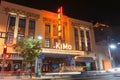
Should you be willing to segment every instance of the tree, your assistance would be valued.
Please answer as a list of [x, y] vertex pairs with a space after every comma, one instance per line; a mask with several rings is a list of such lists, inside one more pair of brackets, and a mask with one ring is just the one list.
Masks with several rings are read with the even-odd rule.
[[[42, 51], [41, 46], [40, 48], [41, 42], [40, 41], [35, 39], [29, 38], [24, 38], [24, 39], [17, 42], [14, 46], [15, 51], [18, 52], [21, 57], [23, 57], [23, 58], [26, 63], [26, 65], [30, 64], [30, 69], [32, 69], [32, 64], [34, 60], [35, 62], [36, 57], [39, 57]], [[31, 78], [32, 76], [32, 71], [30, 74]]]

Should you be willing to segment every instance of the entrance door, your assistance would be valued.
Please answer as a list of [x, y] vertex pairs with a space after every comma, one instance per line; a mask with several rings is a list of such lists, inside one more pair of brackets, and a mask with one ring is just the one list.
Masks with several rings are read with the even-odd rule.
[[106, 70], [107, 70], [111, 68], [111, 64], [109, 59], [104, 59], [102, 60], [103, 64], [103, 69]]

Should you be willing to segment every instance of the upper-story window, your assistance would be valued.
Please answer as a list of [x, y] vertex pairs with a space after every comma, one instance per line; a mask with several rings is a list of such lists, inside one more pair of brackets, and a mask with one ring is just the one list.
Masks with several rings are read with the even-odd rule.
[[14, 35], [13, 33], [7, 33], [7, 37], [6, 42], [8, 44], [12, 44], [13, 43]]
[[91, 51], [91, 47], [90, 42], [87, 43], [88, 47], [88, 51]]
[[16, 16], [14, 15], [9, 15], [9, 20], [8, 18], [9, 22], [8, 20], [9, 23], [8, 28], [8, 32], [6, 36], [7, 38], [5, 42], [8, 44], [12, 44], [13, 43], [14, 35], [15, 24], [16, 20]]
[[18, 41], [23, 39], [24, 37], [24, 35], [22, 34], [18, 34], [17, 41], [18, 39]]
[[83, 37], [84, 37], [84, 31], [82, 30], [80, 30], [80, 36]]
[[9, 26], [15, 26], [16, 17], [11, 15], [10, 17], [9, 15], [10, 21], [9, 22]]
[[84, 31], [82, 30], [80, 30], [80, 35], [81, 41], [84, 41]]
[[78, 30], [79, 29], [75, 28], [74, 29], [75, 41], [75, 49], [78, 50], [79, 50], [79, 41], [78, 34]]
[[79, 50], [79, 41], [75, 41], [75, 46], [76, 50]]
[[36, 20], [32, 19], [30, 20], [29, 21], [29, 29], [28, 36], [32, 38], [34, 38], [35, 34], [35, 21]]
[[50, 48], [50, 47], [51, 41], [50, 43], [50, 38], [45, 38], [45, 46], [46, 48]]
[[23, 34], [24, 36], [25, 32], [26, 20], [26, 18], [21, 18], [23, 17], [19, 18], [19, 25], [18, 32], [19, 34]]
[[87, 40], [90, 40], [89, 31], [86, 31], [86, 34]]
[[58, 39], [54, 39], [54, 46], [55, 48], [57, 41], [58, 43]]
[[26, 18], [22, 17], [24, 18], [19, 18], [19, 27], [25, 28], [26, 20]]
[[81, 42], [82, 50], [83, 51], [85, 51], [85, 42]]
[[76, 28], [74, 28], [74, 32], [75, 36], [78, 36], [78, 29]]
[[58, 27], [55, 25], [53, 25], [53, 35], [56, 36], [58, 35]]
[[45, 24], [45, 33], [50, 33], [50, 24]]
[[13, 33], [15, 28], [16, 16], [10, 15], [8, 21], [9, 19], [9, 27], [8, 32], [12, 32]]

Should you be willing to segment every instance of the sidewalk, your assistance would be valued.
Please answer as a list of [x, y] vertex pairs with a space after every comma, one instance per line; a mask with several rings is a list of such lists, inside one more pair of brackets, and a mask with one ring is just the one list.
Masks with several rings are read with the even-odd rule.
[[7, 75], [4, 76], [0, 75], [0, 80], [55, 80], [53, 79], [62, 78], [60, 79], [65, 78], [66, 78], [70, 76], [71, 75], [81, 74], [81, 72], [64, 72], [60, 73], [46, 73], [44, 74], [40, 77], [38, 77], [32, 76], [32, 79], [30, 79], [30, 78], [29, 74], [28, 76], [10, 76], [12, 75], [6, 76]]
[[57, 78], [64, 78], [66, 76], [62, 77], [64, 76], [46, 76], [36, 77], [32, 77], [32, 79], [28, 76], [0, 76], [0, 80], [53, 80]]

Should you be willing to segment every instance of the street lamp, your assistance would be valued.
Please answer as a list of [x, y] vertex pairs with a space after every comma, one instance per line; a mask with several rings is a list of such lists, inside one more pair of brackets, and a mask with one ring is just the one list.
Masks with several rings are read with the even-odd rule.
[[108, 47], [109, 56], [111, 65], [111, 67], [113, 67], [112, 63], [113, 61], [110, 49], [114, 49], [117, 48], [116, 45], [112, 44], [111, 43]]
[[42, 36], [38, 36], [38, 40], [42, 40]]
[[[39, 77], [40, 76], [39, 71], [39, 64], [38, 60], [39, 62], [38, 57], [36, 57], [35, 64], [35, 69], [36, 77]], [[41, 42], [42, 38], [41, 36], [40, 36], [38, 36], [38, 40], [40, 40]]]

